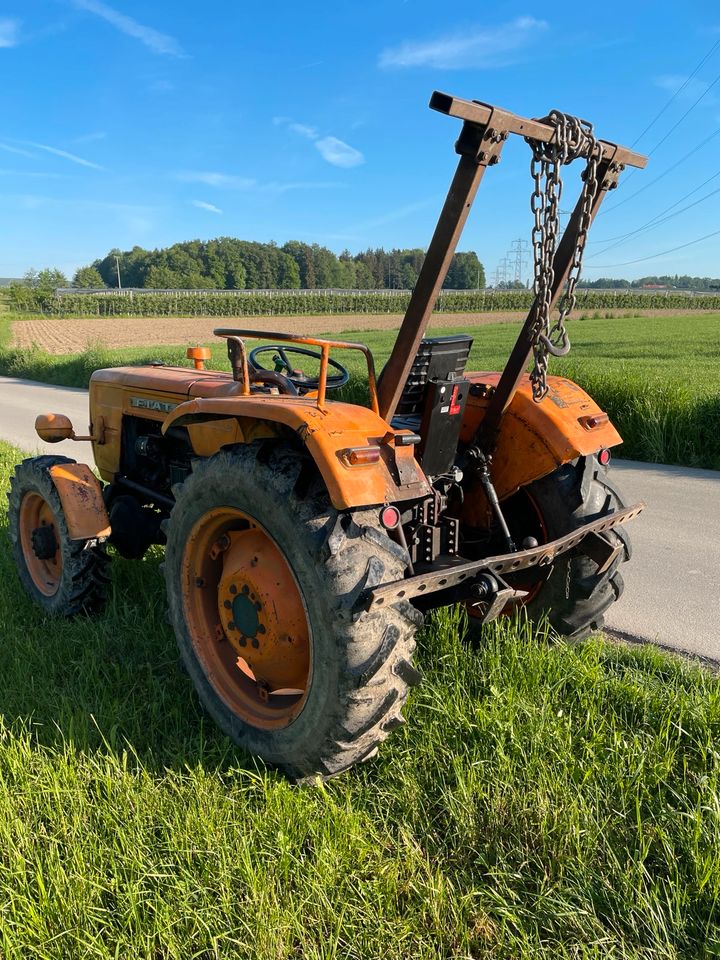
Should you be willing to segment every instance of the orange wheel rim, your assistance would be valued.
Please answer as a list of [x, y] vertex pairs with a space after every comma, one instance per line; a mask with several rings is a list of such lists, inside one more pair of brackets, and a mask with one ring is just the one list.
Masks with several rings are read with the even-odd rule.
[[311, 680], [311, 639], [307, 613], [299, 586], [281, 550], [263, 527], [250, 516], [235, 508], [223, 507], [207, 512], [193, 527], [184, 550], [181, 570], [184, 611], [194, 650], [212, 687], [229, 708], [246, 723], [262, 729], [275, 729], [288, 725], [302, 710]]
[[57, 529], [57, 519], [48, 501], [38, 492], [27, 492], [22, 500], [19, 513], [19, 531], [24, 561], [33, 583], [40, 593], [48, 597], [54, 596], [58, 591], [63, 567], [63, 559]]

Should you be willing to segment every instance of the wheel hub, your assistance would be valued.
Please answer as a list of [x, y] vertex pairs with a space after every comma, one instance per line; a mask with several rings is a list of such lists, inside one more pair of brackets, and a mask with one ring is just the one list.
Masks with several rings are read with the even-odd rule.
[[255, 681], [265, 693], [290, 692], [305, 692], [309, 666], [309, 641], [307, 621], [301, 597], [292, 576], [277, 547], [260, 529], [251, 528], [247, 530], [229, 532], [229, 548], [224, 552], [222, 576], [218, 585], [218, 610], [224, 635], [238, 654], [237, 666]]
[[47, 525], [42, 525], [32, 530], [31, 535], [31, 541], [33, 552], [39, 560], [51, 560], [56, 554], [58, 547], [57, 540], [53, 526]]

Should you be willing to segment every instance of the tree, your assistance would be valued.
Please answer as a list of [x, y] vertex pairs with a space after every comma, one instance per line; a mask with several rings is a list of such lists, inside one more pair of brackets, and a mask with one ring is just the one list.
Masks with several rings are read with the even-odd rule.
[[443, 287], [450, 289], [481, 289], [485, 287], [486, 281], [484, 268], [474, 251], [455, 253]]
[[97, 268], [93, 266], [80, 267], [75, 274], [72, 283], [72, 287], [84, 289], [104, 288], [105, 284], [103, 279]]

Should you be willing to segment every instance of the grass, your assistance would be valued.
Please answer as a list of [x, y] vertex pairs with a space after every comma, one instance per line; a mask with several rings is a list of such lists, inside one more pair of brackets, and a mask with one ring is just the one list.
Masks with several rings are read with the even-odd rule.
[[[568, 376], [585, 387], [615, 422], [625, 441], [620, 453], [626, 458], [720, 469], [720, 314], [706, 313], [679, 317], [581, 317], [569, 325], [573, 348], [569, 358], [551, 361], [550, 371]], [[98, 343], [79, 355], [54, 356], [39, 350], [12, 350], [7, 347], [10, 320], [0, 315], [0, 372], [63, 385], [86, 386], [94, 368], [159, 359], [172, 363], [186, 363], [184, 347], [108, 349]], [[518, 329], [512, 324], [488, 324], [470, 331], [475, 337], [468, 369], [490, 370], [503, 368]], [[390, 353], [395, 331], [350, 331], [343, 336], [363, 340], [374, 350], [378, 369]], [[363, 375], [363, 359], [350, 352], [342, 358], [356, 378]], [[223, 343], [214, 343], [212, 366], [227, 368]], [[463, 332], [461, 328], [437, 330], [439, 334]]]
[[406, 710], [407, 721], [371, 762], [324, 786], [298, 789], [229, 745], [199, 710], [187, 677], [179, 671], [157, 568], [159, 555], [137, 564], [114, 559], [114, 587], [107, 613], [93, 620], [46, 621], [21, 592], [6, 543], [5, 488], [18, 451], [0, 447], [0, 634], [0, 955], [5, 960], [37, 958], [257, 958], [261, 960], [355, 958], [451, 958], [676, 960], [720, 954], [720, 831], [720, 678], [654, 649], [631, 649], [598, 639], [568, 646], [521, 622], [496, 624], [474, 650], [458, 641], [462, 626], [457, 611], [439, 612], [420, 635], [418, 659], [426, 677]]

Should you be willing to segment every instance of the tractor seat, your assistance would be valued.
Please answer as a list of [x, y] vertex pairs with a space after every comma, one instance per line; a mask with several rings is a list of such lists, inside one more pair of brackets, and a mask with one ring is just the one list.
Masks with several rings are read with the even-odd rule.
[[408, 429], [418, 433], [423, 416], [427, 384], [432, 380], [446, 380], [459, 379], [463, 377], [473, 338], [463, 334], [423, 339], [420, 344], [391, 424], [394, 429]]

